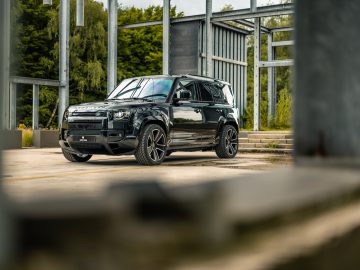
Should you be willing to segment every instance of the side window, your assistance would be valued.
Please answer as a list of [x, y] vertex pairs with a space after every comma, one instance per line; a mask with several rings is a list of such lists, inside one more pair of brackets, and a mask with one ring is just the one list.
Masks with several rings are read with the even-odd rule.
[[234, 105], [234, 99], [233, 94], [231, 90], [229, 85], [224, 85], [223, 88], [223, 92], [225, 96], [226, 102], [230, 105]]
[[212, 102], [214, 101], [213, 97], [211, 93], [211, 84], [207, 82], [201, 82], [198, 84], [200, 96], [200, 100], [206, 102]]
[[185, 100], [197, 100], [196, 83], [194, 80], [188, 79], [180, 79], [179, 81], [173, 97], [174, 98]]

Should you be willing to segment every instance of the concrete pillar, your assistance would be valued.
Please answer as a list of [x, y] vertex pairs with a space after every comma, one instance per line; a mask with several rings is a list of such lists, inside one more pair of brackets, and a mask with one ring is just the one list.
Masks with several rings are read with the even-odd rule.
[[39, 129], [39, 85], [33, 85], [33, 97], [32, 114], [32, 129], [35, 130]]
[[304, 0], [296, 1], [295, 64], [296, 71], [295, 80], [295, 149], [296, 157], [307, 156], [316, 156], [346, 158], [352, 163], [360, 157], [360, 78], [359, 74], [360, 66], [360, 56], [359, 52], [360, 44], [359, 26], [360, 22], [360, 0], [347, 0], [345, 6], [343, 1], [323, 1]]
[[17, 96], [17, 85], [14, 83], [10, 83], [10, 128], [11, 130], [15, 130], [16, 128], [16, 112], [17, 106], [16, 102]]
[[169, 74], [169, 59], [170, 49], [169, 51], [170, 45], [170, 0], [164, 0], [163, 3], [163, 73], [164, 75]]
[[114, 90], [117, 85], [117, 49], [118, 25], [117, 21], [118, 11], [117, 0], [108, 0], [108, 57], [107, 66], [108, 70], [107, 79], [107, 90], [108, 94]]
[[68, 107], [69, 103], [69, 47], [70, 25], [70, 0], [60, 0], [60, 9], [59, 24], [60, 28], [59, 43], [59, 53], [60, 57], [59, 66], [59, 78], [60, 82], [59, 93], [59, 98], [58, 121], [58, 125], [60, 126], [64, 111]]
[[261, 37], [261, 33], [260, 24], [261, 18], [255, 18], [254, 23], [254, 131], [259, 131], [260, 129], [260, 97], [261, 99], [260, 92], [261, 94], [260, 85], [260, 69], [259, 65], [260, 59], [260, 51]]
[[212, 61], [213, 51], [213, 46], [212, 27], [211, 19], [212, 15], [212, 0], [206, 0], [206, 76], [211, 77], [213, 77], [213, 65]]

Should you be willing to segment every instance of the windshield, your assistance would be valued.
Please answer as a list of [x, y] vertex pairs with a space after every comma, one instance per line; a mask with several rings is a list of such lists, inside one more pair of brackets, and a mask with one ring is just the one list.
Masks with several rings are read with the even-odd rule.
[[136, 78], [130, 79], [123, 80], [115, 90], [109, 95], [108, 99], [135, 99], [158, 100], [165, 100], [168, 96], [171, 89], [173, 83], [173, 79], [155, 78]]

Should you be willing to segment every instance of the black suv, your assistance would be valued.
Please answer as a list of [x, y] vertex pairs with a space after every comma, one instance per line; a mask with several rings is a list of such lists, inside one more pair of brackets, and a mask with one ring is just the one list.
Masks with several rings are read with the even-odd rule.
[[218, 158], [235, 158], [238, 148], [238, 110], [234, 105], [234, 100], [230, 85], [225, 82], [204, 77], [188, 75], [180, 75], [178, 76], [149, 76], [126, 79], [102, 102], [89, 103], [71, 106], [65, 111], [60, 132], [60, 144], [65, 158], [73, 162], [84, 162], [89, 160], [93, 154], [123, 155], [134, 154], [138, 163], [146, 165], [159, 165], [165, 157], [176, 151], [215, 150]]

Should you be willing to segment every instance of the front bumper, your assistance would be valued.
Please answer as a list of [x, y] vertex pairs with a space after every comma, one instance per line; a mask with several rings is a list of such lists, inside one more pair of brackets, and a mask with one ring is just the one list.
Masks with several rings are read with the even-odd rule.
[[59, 143], [61, 147], [67, 151], [76, 154], [97, 154], [116, 155], [120, 155], [133, 154], [138, 144], [138, 140], [136, 136], [130, 135], [124, 135], [124, 133], [120, 131], [108, 130], [102, 130], [100, 134], [95, 135], [91, 134], [83, 135], [64, 135], [64, 130], [61, 131]]

